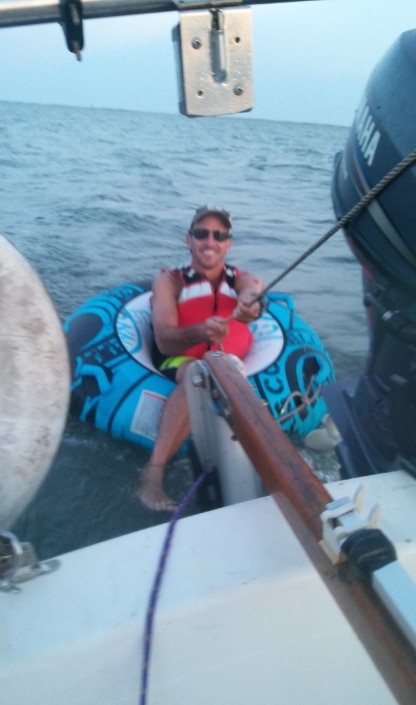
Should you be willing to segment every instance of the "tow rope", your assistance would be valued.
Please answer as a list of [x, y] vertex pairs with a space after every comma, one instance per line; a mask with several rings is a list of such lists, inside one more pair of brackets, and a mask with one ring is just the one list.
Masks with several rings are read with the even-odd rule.
[[249, 305], [252, 305], [262, 299], [268, 291], [292, 271], [331, 237], [365, 208], [375, 199], [384, 188], [399, 176], [404, 171], [416, 161], [416, 148], [394, 167], [354, 206], [325, 234], [314, 244], [301, 255], [257, 295], [252, 300]]
[[170, 547], [177, 521], [180, 517], [185, 508], [201, 485], [207, 476], [207, 472], [202, 472], [187, 492], [174, 512], [169, 522], [165, 538], [160, 555], [158, 564], [150, 595], [149, 601], [146, 614], [144, 635], [143, 640], [143, 652], [141, 678], [140, 698], [139, 701], [140, 705], [146, 705], [147, 699], [149, 670], [153, 631], [153, 625], [156, 606], [161, 586], [163, 575], [165, 569]]

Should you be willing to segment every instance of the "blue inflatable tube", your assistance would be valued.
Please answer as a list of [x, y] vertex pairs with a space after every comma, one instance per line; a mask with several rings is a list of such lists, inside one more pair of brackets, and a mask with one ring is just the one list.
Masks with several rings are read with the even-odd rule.
[[[162, 375], [155, 367], [152, 361], [153, 338], [151, 325], [150, 292], [136, 284], [126, 284], [99, 294], [84, 304], [68, 318], [64, 325], [72, 365], [71, 413], [81, 420], [117, 438], [127, 440], [150, 449], [154, 444], [164, 403], [174, 387], [174, 383]], [[287, 434], [305, 435], [318, 427], [327, 407], [320, 394], [321, 386], [335, 380], [332, 361], [316, 333], [296, 314], [292, 298], [286, 294], [272, 293], [267, 296], [267, 309], [260, 318], [250, 326], [254, 336], [254, 343], [244, 362], [248, 379], [258, 397], [264, 400], [273, 416]]]

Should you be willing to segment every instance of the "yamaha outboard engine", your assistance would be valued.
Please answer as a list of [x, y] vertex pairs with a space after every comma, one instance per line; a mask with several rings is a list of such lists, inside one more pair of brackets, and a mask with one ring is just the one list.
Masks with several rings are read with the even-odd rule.
[[[356, 217], [345, 226], [346, 239], [363, 268], [364, 303], [367, 308], [370, 337], [369, 355], [364, 373], [354, 385], [328, 389], [327, 399], [331, 413], [343, 438], [337, 449], [344, 478], [402, 468], [416, 474], [416, 166], [410, 166], [391, 183]], [[341, 218], [401, 160], [416, 149], [416, 29], [402, 34], [372, 73], [362, 101], [358, 109], [343, 153], [336, 156], [332, 187], [332, 196], [336, 217]]]

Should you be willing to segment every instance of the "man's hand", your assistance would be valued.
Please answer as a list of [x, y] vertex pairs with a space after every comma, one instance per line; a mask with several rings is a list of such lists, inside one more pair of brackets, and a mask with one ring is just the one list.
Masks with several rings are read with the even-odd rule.
[[210, 345], [214, 345], [219, 346], [228, 333], [228, 320], [217, 316], [213, 316], [205, 320], [204, 324], [205, 332], [205, 341]]
[[233, 319], [243, 323], [249, 323], [255, 320], [257, 320], [261, 313], [261, 306], [260, 302], [249, 305], [256, 295], [256, 291], [252, 294], [245, 293], [239, 297], [237, 305], [233, 313]]

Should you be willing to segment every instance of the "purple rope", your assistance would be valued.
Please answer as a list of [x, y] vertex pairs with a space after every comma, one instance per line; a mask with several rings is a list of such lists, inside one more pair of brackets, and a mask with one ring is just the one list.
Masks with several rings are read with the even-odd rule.
[[179, 519], [184, 509], [207, 476], [206, 472], [202, 472], [183, 498], [171, 517], [162, 548], [156, 573], [151, 591], [146, 615], [143, 645], [143, 653], [140, 698], [139, 705], [146, 705], [151, 650], [153, 630], [153, 623], [157, 601], [172, 539], [177, 520]]

